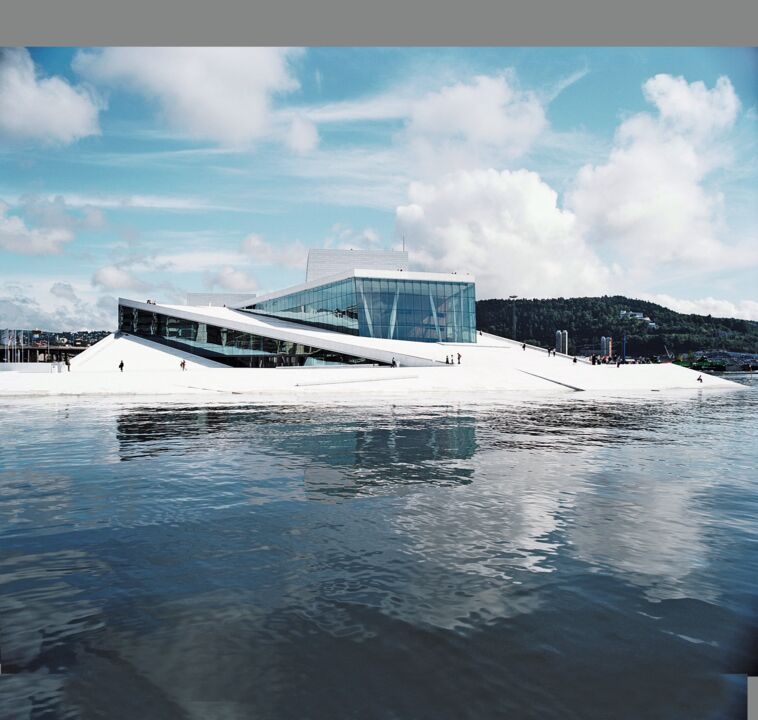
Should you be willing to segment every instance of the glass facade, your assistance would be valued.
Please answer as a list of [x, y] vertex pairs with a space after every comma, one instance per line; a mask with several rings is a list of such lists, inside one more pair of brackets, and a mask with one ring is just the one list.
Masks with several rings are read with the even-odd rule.
[[338, 353], [290, 341], [280, 340], [200, 322], [169, 316], [161, 313], [119, 305], [119, 331], [132, 334], [234, 367], [259, 367], [263, 368], [355, 364], [383, 364], [372, 360]]
[[469, 282], [445, 282], [353, 277], [280, 297], [251, 304], [244, 309], [249, 311], [365, 337], [432, 342], [475, 342], [476, 325], [474, 284]]

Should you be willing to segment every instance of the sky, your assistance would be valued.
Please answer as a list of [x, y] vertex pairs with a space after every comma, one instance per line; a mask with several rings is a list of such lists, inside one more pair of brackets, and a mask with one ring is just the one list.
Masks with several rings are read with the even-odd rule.
[[183, 304], [188, 292], [263, 292], [303, 282], [308, 248], [408, 249], [412, 269], [474, 274], [479, 298], [623, 295], [651, 300], [680, 311], [758, 320], [758, 50], [751, 48], [8, 48], [0, 51], [0, 326], [66, 330], [115, 328], [117, 297]]

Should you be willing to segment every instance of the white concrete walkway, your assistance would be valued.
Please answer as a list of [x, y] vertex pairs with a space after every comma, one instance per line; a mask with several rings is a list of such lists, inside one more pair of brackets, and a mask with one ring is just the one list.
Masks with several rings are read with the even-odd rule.
[[[593, 365], [564, 356], [548, 357], [546, 350], [528, 347], [523, 351], [520, 343], [486, 334], [477, 336], [477, 344], [417, 343], [371, 339], [372, 350], [413, 356], [427, 362], [426, 366], [377, 367], [359, 366], [260, 369], [232, 368], [133, 336], [110, 336], [77, 357], [71, 362], [71, 372], [59, 374], [0, 372], [0, 396], [21, 395], [76, 395], [105, 394], [154, 396], [181, 394], [201, 394], [260, 395], [273, 394], [342, 396], [360, 394], [372, 396], [399, 395], [412, 399], [424, 394], [452, 396], [499, 393], [565, 393], [579, 391], [622, 391], [739, 389], [743, 386], [721, 378], [669, 364], [653, 365]], [[349, 336], [341, 340], [357, 352], [365, 339]], [[454, 355], [455, 365], [444, 365], [445, 355]], [[179, 366], [182, 359], [186, 361], [186, 371]], [[117, 367], [123, 359], [124, 373]]]

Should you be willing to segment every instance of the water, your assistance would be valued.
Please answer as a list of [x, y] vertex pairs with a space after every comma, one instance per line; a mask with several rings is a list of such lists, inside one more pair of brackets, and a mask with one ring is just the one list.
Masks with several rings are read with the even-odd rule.
[[744, 716], [746, 672], [754, 673], [758, 599], [756, 444], [758, 385], [746, 392], [679, 394], [603, 399], [580, 395], [505, 402], [355, 405], [309, 402], [301, 406], [89, 399], [5, 402], [0, 409], [0, 660], [0, 718], [432, 718], [715, 718]]

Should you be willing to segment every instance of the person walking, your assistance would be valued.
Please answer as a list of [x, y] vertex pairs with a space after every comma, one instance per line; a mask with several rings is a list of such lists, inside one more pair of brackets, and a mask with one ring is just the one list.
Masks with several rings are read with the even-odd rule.
[[524, 342], [522, 345], [522, 350], [525, 351], [526, 349], [526, 345]]
[[123, 374], [124, 364], [123, 360], [121, 360], [118, 367]]
[[393, 367], [393, 368], [397, 367], [397, 363], [394, 357], [393, 357], [391, 361], [391, 367]]
[[186, 362], [183, 358], [180, 363], [181, 370], [184, 371], [186, 370]]
[[68, 355], [66, 355], [65, 358], [65, 364], [67, 368], [67, 371], [70, 372], [70, 363]]
[[459, 353], [457, 353], [457, 362], [459, 366], [461, 363], [461, 354]]
[[445, 363], [449, 365], [450, 363], [448, 354], [447, 356], [446, 354]]

